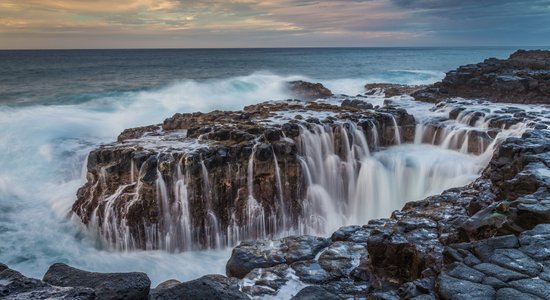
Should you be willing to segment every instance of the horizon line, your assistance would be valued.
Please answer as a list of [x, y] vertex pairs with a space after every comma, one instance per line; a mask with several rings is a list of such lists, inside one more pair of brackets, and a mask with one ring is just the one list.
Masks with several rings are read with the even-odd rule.
[[125, 48], [121, 47], [105, 48], [12, 48], [1, 48], [0, 51], [63, 51], [86, 50], [237, 50], [260, 49], [400, 49], [407, 49], [438, 48], [442, 49], [465, 48], [516, 48], [521, 49], [522, 47], [529, 48], [550, 48], [550, 45], [491, 45], [483, 46], [477, 45], [479, 46], [310, 46], [288, 47], [139, 47]]

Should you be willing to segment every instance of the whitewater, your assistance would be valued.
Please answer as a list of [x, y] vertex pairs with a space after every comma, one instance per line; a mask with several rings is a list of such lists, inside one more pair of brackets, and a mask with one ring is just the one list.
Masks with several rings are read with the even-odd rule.
[[[186, 112], [220, 110], [238, 110], [247, 105], [264, 101], [293, 98], [285, 88], [286, 82], [299, 79], [315, 82], [321, 82], [336, 94], [356, 95], [364, 92], [364, 84], [368, 82], [390, 82], [408, 84], [429, 84], [444, 77], [443, 71], [412, 68], [404, 70], [392, 66], [387, 72], [368, 76], [330, 79], [308, 75], [279, 75], [267, 71], [253, 72], [248, 75], [206, 79], [181, 79], [142, 90], [99, 93], [82, 100], [57, 103], [39, 103], [40, 92], [29, 102], [15, 103], [11, 102], [0, 105], [0, 261], [28, 276], [40, 278], [52, 263], [63, 262], [75, 267], [92, 271], [111, 272], [140, 271], [148, 273], [154, 287], [162, 281], [173, 278], [183, 281], [212, 273], [225, 273], [225, 265], [230, 254], [230, 248], [172, 253], [165, 251], [114, 251], [99, 247], [95, 241], [70, 213], [77, 189], [85, 183], [84, 168], [87, 154], [100, 144], [112, 142], [123, 129], [158, 123], [177, 112]], [[377, 191], [361, 190], [362, 184], [357, 184], [348, 196], [372, 199], [394, 199], [389, 203], [378, 203], [376, 208], [353, 207], [358, 214], [343, 218], [335, 214], [325, 234], [341, 225], [366, 223], [370, 218], [383, 217], [402, 206], [404, 200], [416, 200], [454, 186], [466, 184], [477, 177], [487, 159], [434, 146], [428, 153], [423, 145], [403, 145], [373, 154], [364, 164], [369, 166], [360, 172], [376, 172], [382, 175], [372, 185], [386, 186], [393, 180], [392, 174], [405, 174], [397, 180], [406, 185], [396, 190]], [[420, 190], [415, 186], [407, 185], [408, 172], [427, 172], [415, 169], [431, 165], [429, 170], [452, 169], [447, 163], [465, 158], [464, 169], [448, 175], [452, 180], [440, 182]], [[410, 109], [420, 119], [424, 113], [434, 115], [429, 111], [430, 105], [412, 103], [404, 98], [403, 107]], [[318, 188], [317, 201], [327, 201], [325, 197], [340, 197], [329, 193], [338, 189], [327, 188], [324, 192]], [[374, 97], [372, 101], [381, 106], [383, 99]], [[321, 183], [328, 178], [313, 178]], [[403, 172], [394, 170], [413, 166]], [[391, 168], [385, 168], [380, 162], [386, 162]]]

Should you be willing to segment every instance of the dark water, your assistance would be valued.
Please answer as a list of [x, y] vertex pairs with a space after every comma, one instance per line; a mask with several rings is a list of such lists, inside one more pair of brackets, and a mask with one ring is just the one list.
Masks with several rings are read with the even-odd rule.
[[357, 79], [368, 81], [385, 81], [409, 83], [434, 81], [442, 77], [441, 72], [445, 72], [463, 64], [478, 62], [488, 57], [505, 58], [517, 48], [490, 48], [308, 48], [286, 49], [187, 49], [125, 50], [92, 50], [0, 51], [0, 103], [35, 103], [48, 104], [77, 103], [126, 91], [134, 91], [160, 87], [176, 81], [189, 80], [199, 81], [249, 75], [256, 72], [267, 72], [281, 76], [298, 75], [318, 80]]

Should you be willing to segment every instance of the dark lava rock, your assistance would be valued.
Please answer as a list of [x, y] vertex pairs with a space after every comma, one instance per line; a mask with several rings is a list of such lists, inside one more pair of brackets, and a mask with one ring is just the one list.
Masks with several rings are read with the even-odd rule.
[[69, 287], [86, 287], [94, 289], [98, 299], [148, 299], [151, 282], [145, 273], [131, 272], [133, 273], [100, 273], [83, 271], [61, 263], [56, 263], [50, 267], [44, 276], [43, 281], [56, 286]]
[[254, 269], [259, 268], [268, 268], [287, 262], [284, 256], [284, 252], [285, 245], [281, 245], [281, 241], [243, 241], [238, 246], [233, 249], [231, 256], [226, 265], [226, 272], [228, 276], [243, 278]]
[[440, 295], [442, 297], [445, 299], [494, 299], [495, 293], [495, 289], [490, 286], [463, 280], [457, 279], [453, 277], [446, 275], [441, 275], [439, 278], [437, 283]]
[[409, 95], [425, 87], [421, 85], [403, 85], [399, 84], [379, 83], [370, 83], [365, 85], [366, 90], [368, 95], [374, 94], [378, 91], [383, 91], [386, 97], [391, 97], [403, 95]]
[[529, 103], [550, 103], [550, 51], [543, 51], [539, 50], [531, 51], [519, 50], [511, 55], [508, 59], [503, 60], [490, 58], [481, 63], [463, 66], [453, 71], [448, 72], [442, 81], [412, 93], [413, 97], [420, 101], [437, 102], [443, 99], [455, 97], [472, 98], [481, 98], [498, 102]]
[[538, 260], [546, 260], [550, 259], [550, 224], [540, 224], [531, 230], [521, 233], [519, 239], [521, 247], [520, 249], [531, 257]]
[[299, 99], [304, 100], [314, 100], [318, 99], [327, 98], [333, 95], [331, 91], [325, 87], [320, 83], [312, 83], [300, 80], [296, 81], [288, 82], [288, 87], [291, 92]]
[[291, 264], [298, 261], [313, 259], [319, 252], [330, 244], [330, 239], [310, 236], [291, 236], [275, 241], [244, 241], [234, 248], [231, 256], [226, 266], [226, 271], [228, 275], [233, 277], [242, 278], [255, 268], [267, 268], [275, 266], [279, 264]]
[[360, 109], [373, 109], [373, 105], [370, 103], [360, 100], [356, 99], [352, 100], [345, 99], [347, 100], [342, 101], [341, 106], [344, 107], [348, 107]]
[[247, 295], [239, 291], [238, 281], [221, 275], [207, 275], [195, 280], [176, 284], [172, 284], [165, 286], [159, 286], [152, 291], [150, 299], [153, 300], [170, 300], [183, 299], [206, 300], [223, 300], [227, 299], [232, 300], [239, 300], [250, 299]]
[[295, 300], [316, 300], [320, 299], [331, 300], [336, 300], [341, 299], [336, 295], [334, 294], [329, 292], [323, 288], [318, 286], [309, 286], [304, 288], [293, 297], [290, 299]]
[[318, 261], [312, 260], [308, 260], [306, 261], [301, 261], [293, 263], [291, 266], [295, 273], [303, 282], [315, 284], [320, 284], [335, 280], [341, 277], [340, 272], [328, 272], [320, 266]]
[[96, 299], [96, 295], [93, 289], [84, 287], [64, 287], [52, 286], [37, 279], [29, 278], [14, 270], [7, 268], [7, 266], [0, 264], [0, 299], [20, 300], [29, 299], [52, 299], [91, 300]]
[[276, 295], [280, 288], [286, 284], [289, 278], [290, 267], [285, 264], [281, 264], [274, 267], [268, 268], [258, 268], [253, 270], [246, 275], [243, 281], [247, 284], [243, 284], [242, 291], [249, 295], [253, 296]]

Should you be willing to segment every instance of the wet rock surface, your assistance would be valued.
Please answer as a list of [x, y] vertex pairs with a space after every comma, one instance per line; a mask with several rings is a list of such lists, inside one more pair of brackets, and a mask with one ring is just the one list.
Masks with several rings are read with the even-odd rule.
[[156, 288], [152, 290], [151, 295], [149, 299], [154, 300], [196, 299], [197, 300], [218, 299], [239, 300], [250, 299], [247, 295], [243, 293], [239, 290], [238, 281], [221, 275], [207, 275], [195, 280], [181, 283], [177, 283], [173, 282], [169, 283], [161, 284]]
[[43, 281], [54, 286], [67, 287], [85, 287], [94, 289], [97, 299], [148, 299], [149, 291], [151, 283], [149, 279], [145, 273], [100, 273], [83, 271], [61, 263], [58, 263], [51, 266], [43, 277]]
[[[163, 124], [127, 130], [114, 142], [91, 152], [88, 161], [88, 182], [79, 191], [73, 210], [88, 227], [98, 229], [106, 244], [119, 249], [161, 249], [175, 251], [226, 246], [243, 239], [234, 249], [226, 267], [227, 276], [207, 276], [190, 282], [168, 281], [149, 292], [152, 299], [187, 297], [214, 299], [273, 296], [298, 283], [299, 289], [292, 294], [296, 299], [338, 298], [399, 299], [549, 299], [550, 259], [550, 134], [547, 130], [549, 110], [542, 107], [530, 108], [524, 105], [502, 105], [494, 109], [481, 100], [446, 99], [459, 96], [523, 103], [545, 103], [547, 52], [517, 52], [508, 60], [490, 60], [449, 73], [443, 83], [428, 88], [385, 85], [368, 86], [368, 90], [385, 99], [383, 107], [371, 105], [367, 96], [342, 98], [339, 105], [323, 101], [286, 101], [268, 102], [246, 107], [243, 111], [179, 114], [165, 120]], [[489, 147], [497, 147], [480, 177], [468, 185], [449, 189], [440, 194], [406, 204], [386, 218], [370, 220], [367, 224], [341, 227], [328, 238], [300, 235], [270, 240], [265, 238], [299, 226], [299, 221], [308, 217], [303, 162], [298, 159], [303, 150], [303, 132], [316, 132], [336, 135], [335, 156], [342, 155], [343, 143], [358, 130], [365, 134], [369, 150], [414, 141], [436, 145], [470, 154], [485, 155]], [[398, 105], [401, 93], [443, 101], [429, 109], [435, 114], [420, 122]], [[526, 76], [538, 81], [521, 90], [518, 86], [509, 92], [499, 81], [480, 82], [470, 79], [485, 76], [489, 72], [514, 75], [506, 84], [524, 83]], [[509, 129], [525, 132], [522, 136], [512, 137], [500, 134]], [[122, 245], [116, 236], [130, 237]], [[466, 89], [476, 90], [469, 94], [463, 94]], [[420, 129], [423, 135], [414, 135]]]
[[[297, 227], [304, 219], [308, 205], [304, 202], [307, 186], [300, 155], [304, 147], [304, 133], [334, 135], [336, 155], [345, 156], [348, 145], [360, 133], [371, 151], [400, 142], [412, 141], [415, 127], [415, 118], [403, 109], [392, 107], [374, 109], [366, 102], [357, 100], [354, 105], [345, 106], [326, 102], [279, 101], [262, 103], [246, 107], [242, 111], [178, 114], [165, 120], [163, 124], [127, 130], [120, 135], [117, 143], [102, 146], [89, 154], [87, 168], [87, 183], [79, 190], [72, 210], [90, 228], [98, 231], [105, 246], [117, 249], [160, 249], [178, 251], [235, 245], [236, 239], [258, 239]], [[315, 224], [301, 224], [311, 227]]]
[[83, 286], [65, 287], [52, 285], [37, 279], [29, 278], [16, 271], [9, 268], [5, 265], [0, 264], [0, 299], [65, 299], [80, 300], [107, 299], [101, 297], [95, 293], [94, 289]]
[[490, 58], [481, 63], [463, 66], [453, 71], [448, 72], [442, 81], [426, 88], [412, 93], [412, 96], [421, 101], [437, 102], [443, 99], [455, 97], [470, 98], [481, 98], [499, 102], [526, 103], [550, 103], [550, 51], [529, 51], [519, 50], [511, 55], [508, 59], [503, 60], [494, 58]]
[[391, 97], [405, 95], [409, 95], [414, 93], [427, 87], [423, 85], [405, 85], [399, 84], [377, 83], [370, 83], [365, 85], [366, 93], [368, 95], [373, 95], [377, 93], [383, 92], [386, 98], [390, 98]]
[[320, 83], [312, 83], [300, 80], [298, 81], [293, 81], [288, 83], [288, 87], [291, 92], [299, 99], [304, 100], [313, 100], [327, 98], [333, 95], [331, 91]]
[[[367, 297], [374, 299], [472, 299], [513, 299], [518, 296], [527, 299], [548, 299], [550, 256], [550, 224], [546, 224], [544, 205], [546, 201], [547, 176], [540, 176], [550, 163], [550, 150], [547, 146], [550, 132], [533, 130], [526, 132], [521, 139], [512, 138], [505, 140], [499, 147], [481, 178], [467, 186], [448, 190], [441, 194], [423, 200], [407, 203], [401, 211], [397, 211], [388, 219], [371, 220], [367, 225], [342, 227], [332, 235], [330, 244], [318, 253], [314, 259], [307, 259], [292, 263], [280, 260], [280, 266], [289, 266], [301, 281], [317, 287], [312, 293], [328, 291], [342, 297]], [[512, 182], [522, 185], [527, 184], [529, 188], [509, 190]], [[258, 249], [239, 246], [235, 249], [254, 252]], [[279, 253], [282, 246], [277, 246], [273, 253]], [[538, 176], [524, 176], [534, 172]]]

